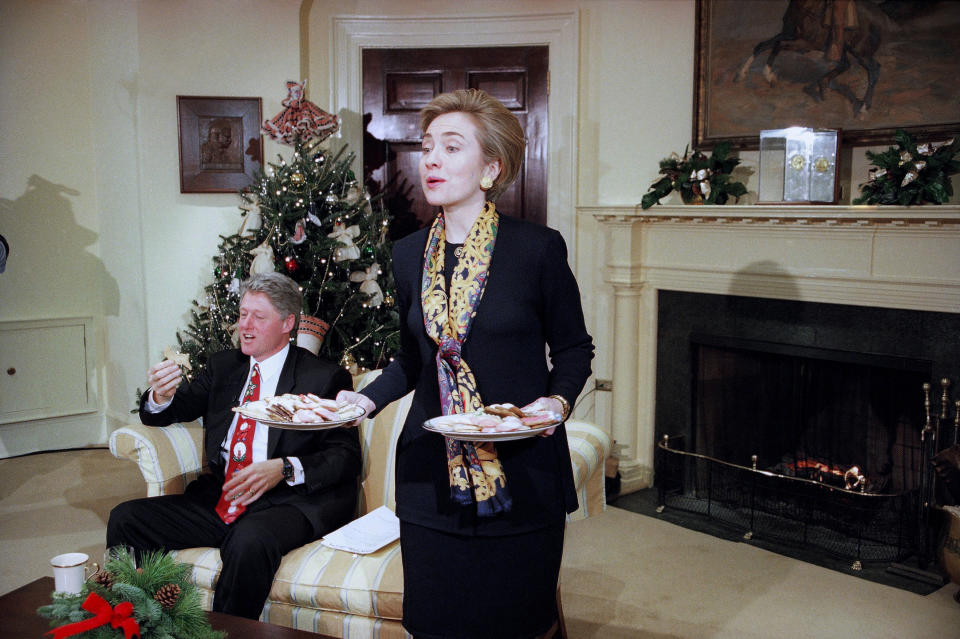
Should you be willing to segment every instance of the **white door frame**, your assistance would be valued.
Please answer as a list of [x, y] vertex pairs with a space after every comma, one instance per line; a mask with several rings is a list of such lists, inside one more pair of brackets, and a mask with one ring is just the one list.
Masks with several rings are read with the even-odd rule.
[[472, 16], [439, 17], [433, 16], [401, 17], [332, 15], [329, 63], [331, 86], [330, 103], [343, 122], [343, 136], [359, 157], [362, 153], [362, 92], [361, 59], [363, 48], [421, 48], [436, 47], [545, 45], [549, 47], [547, 223], [562, 233], [568, 245], [571, 258], [576, 255], [575, 211], [577, 176], [577, 98], [579, 23], [577, 12], [532, 15]]

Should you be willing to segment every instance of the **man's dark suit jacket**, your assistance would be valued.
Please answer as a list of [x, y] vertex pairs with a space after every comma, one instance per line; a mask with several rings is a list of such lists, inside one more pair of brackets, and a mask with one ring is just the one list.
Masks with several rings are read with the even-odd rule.
[[[443, 436], [422, 429], [423, 421], [441, 414], [435, 357], [438, 347], [424, 330], [420, 296], [423, 259], [429, 228], [409, 235], [394, 244], [393, 263], [401, 325], [401, 350], [379, 378], [361, 391], [380, 408], [415, 388], [414, 398], [397, 446], [397, 515], [401, 520], [440, 530], [462, 534], [503, 535], [538, 529], [555, 524], [578, 506], [566, 433], [561, 425], [553, 436], [500, 443], [496, 446], [514, 505], [509, 514], [479, 521], [471, 510], [451, 504]], [[585, 326], [577, 283], [568, 265], [565, 241], [556, 230], [502, 215], [484, 292], [461, 354], [473, 372], [484, 404], [509, 402], [521, 407], [544, 395], [561, 394], [572, 406], [590, 375], [594, 346]], [[445, 266], [450, 273], [453, 252], [449, 246]]]
[[[269, 428], [267, 458], [295, 456], [302, 462], [305, 478], [304, 484], [292, 487], [282, 481], [258, 500], [274, 504], [290, 504], [299, 509], [310, 521], [317, 537], [346, 523], [355, 515], [361, 458], [357, 428], [337, 428], [325, 430], [303, 431]], [[160, 426], [202, 418], [205, 431], [204, 453], [210, 471], [188, 486], [188, 490], [215, 491], [219, 495], [225, 470], [220, 450], [234, 415], [231, 409], [237, 406], [249, 372], [250, 358], [238, 350], [226, 350], [211, 356], [204, 370], [192, 381], [179, 387], [170, 405], [158, 414], [145, 411], [146, 392], [141, 400], [140, 418], [145, 425]], [[339, 391], [352, 389], [352, 378], [346, 370], [299, 347], [291, 346], [277, 383], [276, 394], [311, 392], [322, 397], [334, 398]]]

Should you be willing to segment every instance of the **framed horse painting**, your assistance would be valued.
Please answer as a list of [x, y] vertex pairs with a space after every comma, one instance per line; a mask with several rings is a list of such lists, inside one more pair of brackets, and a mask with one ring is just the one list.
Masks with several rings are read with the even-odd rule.
[[760, 130], [797, 126], [843, 129], [843, 143], [857, 145], [890, 143], [899, 127], [922, 139], [960, 134], [960, 2], [945, 0], [923, 2], [858, 0], [697, 0], [693, 141], [702, 148], [727, 140], [736, 148], [757, 149]]

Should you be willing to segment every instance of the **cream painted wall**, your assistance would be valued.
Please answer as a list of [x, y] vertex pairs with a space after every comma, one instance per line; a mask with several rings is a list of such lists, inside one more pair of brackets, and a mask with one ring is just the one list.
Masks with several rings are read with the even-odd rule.
[[[0, 231], [12, 246], [5, 273], [0, 274], [0, 319], [27, 319], [73, 315], [100, 315], [108, 276], [99, 258], [99, 222], [95, 174], [90, 151], [93, 141], [91, 122], [92, 108], [88, 12], [80, 3], [12, 1], [0, 4], [0, 23], [4, 26], [0, 43], [0, 195]], [[73, 43], [68, 46], [51, 46], [55, 43]]]
[[[0, 4], [0, 118], [0, 231], [12, 247], [4, 274], [0, 274], [0, 321], [92, 317], [94, 344], [70, 344], [73, 348], [92, 349], [90, 362], [103, 361], [103, 316], [116, 312], [118, 284], [103, 262], [96, 170], [91, 150], [94, 145], [92, 75], [90, 66], [92, 25], [87, 7], [80, 3], [11, 1]], [[97, 413], [0, 426], [0, 457], [43, 448], [46, 436], [59, 448], [104, 441], [104, 421], [99, 409]], [[23, 383], [53, 387], [58, 371], [52, 366], [37, 366], [35, 361], [23, 361], [14, 353], [8, 362], [0, 352], [5, 393]], [[85, 374], [93, 407], [102, 406], [102, 378], [98, 369]], [[7, 378], [6, 368], [16, 367], [18, 378]], [[68, 372], [74, 378], [84, 379], [84, 370]], [[15, 405], [16, 401], [0, 397], [0, 404]]]
[[[0, 281], [0, 321], [93, 316], [95, 329], [93, 389], [100, 408], [95, 415], [34, 421], [0, 427], [0, 456], [34, 450], [105, 443], [108, 432], [128, 419], [136, 388], [145, 386], [146, 370], [186, 323], [190, 302], [201, 293], [221, 233], [233, 233], [239, 227], [238, 197], [232, 194], [179, 194], [176, 95], [262, 96], [264, 119], [281, 110], [286, 80], [299, 78], [299, 0], [144, 0], [138, 3], [121, 0], [4, 0], [0, 5], [0, 188], [0, 232], [11, 242], [11, 255]], [[269, 159], [287, 151], [268, 140], [264, 152]]]

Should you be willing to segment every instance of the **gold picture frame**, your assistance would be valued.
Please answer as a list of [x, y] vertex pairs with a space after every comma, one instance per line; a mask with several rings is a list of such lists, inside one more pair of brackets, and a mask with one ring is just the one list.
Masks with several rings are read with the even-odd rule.
[[960, 2], [878, 3], [867, 0], [831, 0], [801, 2], [794, 0], [698, 0], [696, 10], [694, 117], [692, 138], [695, 146], [707, 148], [726, 140], [735, 148], [758, 149], [760, 130], [795, 126], [842, 129], [845, 145], [887, 144], [893, 140], [896, 129], [902, 128], [917, 138], [932, 139], [960, 133], [960, 85], [956, 78], [956, 66], [960, 56]]

